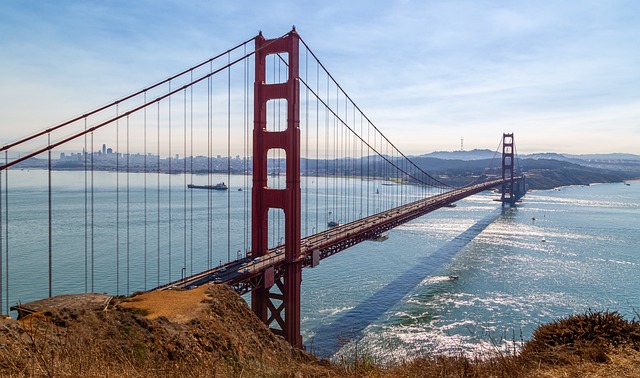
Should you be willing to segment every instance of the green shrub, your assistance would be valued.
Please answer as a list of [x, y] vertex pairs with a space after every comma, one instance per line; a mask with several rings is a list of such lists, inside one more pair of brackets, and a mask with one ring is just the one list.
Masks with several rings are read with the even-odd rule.
[[523, 356], [537, 356], [541, 359], [550, 362], [561, 362], [568, 358], [567, 354], [598, 362], [607, 362], [606, 351], [612, 347], [627, 345], [636, 349], [640, 348], [640, 324], [636, 319], [628, 320], [616, 311], [611, 312], [605, 311], [595, 311], [589, 310], [585, 313], [574, 315], [554, 321], [548, 324], [540, 326], [533, 334], [531, 340], [526, 343], [522, 352]]

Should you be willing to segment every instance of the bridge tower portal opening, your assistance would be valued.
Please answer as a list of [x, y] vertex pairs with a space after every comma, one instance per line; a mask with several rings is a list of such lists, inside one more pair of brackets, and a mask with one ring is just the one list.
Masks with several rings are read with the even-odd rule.
[[[253, 177], [252, 200], [252, 256], [262, 256], [268, 253], [268, 209], [282, 209], [285, 220], [285, 234], [284, 238], [285, 260], [283, 271], [268, 269], [263, 273], [261, 286], [252, 292], [252, 310], [274, 333], [282, 336], [291, 344], [297, 347], [303, 347], [300, 331], [300, 293], [302, 262], [300, 251], [301, 232], [300, 227], [301, 216], [299, 98], [299, 36], [294, 29], [283, 38], [265, 39], [260, 32], [255, 41], [254, 127], [253, 132]], [[286, 187], [282, 189], [269, 188], [267, 184], [268, 173], [267, 169], [268, 153], [270, 149], [283, 149], [286, 155]], [[286, 99], [287, 117], [287, 128], [281, 131], [272, 131], [267, 126], [267, 101], [278, 99]], [[266, 84], [266, 57], [273, 54], [279, 54], [288, 58], [288, 76], [285, 82]]]

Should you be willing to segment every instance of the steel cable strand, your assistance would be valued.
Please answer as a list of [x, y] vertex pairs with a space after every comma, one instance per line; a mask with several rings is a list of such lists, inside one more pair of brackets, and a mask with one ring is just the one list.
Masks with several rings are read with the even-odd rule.
[[[298, 78], [302, 83], [324, 106], [339, 122], [351, 132], [381, 158], [390, 165], [398, 169], [409, 177], [413, 178], [417, 182], [425, 185], [432, 186], [443, 189], [444, 188], [455, 188], [455, 187], [444, 183], [436, 179], [412, 163], [419, 171], [430, 179], [442, 185], [436, 185], [418, 178], [413, 174], [406, 171], [394, 163], [382, 153], [368, 143], [351, 128], [325, 101], [321, 99], [315, 91], [305, 82], [302, 79]], [[387, 138], [376, 129], [383, 138], [388, 141]], [[402, 156], [409, 161], [411, 160], [407, 158], [402, 153]], [[389, 145], [393, 146], [390, 142]], [[376, 127], [372, 124], [374, 128]]]
[[414, 167], [445, 187], [453, 188], [453, 186], [445, 184], [436, 179], [420, 168], [414, 163], [405, 155], [389, 140], [384, 135], [366, 115], [344, 90], [331, 74], [329, 72], [319, 59], [313, 52], [302, 38], [300, 36], [300, 40], [303, 44], [309, 51], [320, 66], [345, 96], [352, 104], [365, 118], [371, 125], [392, 147], [404, 158], [411, 163]]

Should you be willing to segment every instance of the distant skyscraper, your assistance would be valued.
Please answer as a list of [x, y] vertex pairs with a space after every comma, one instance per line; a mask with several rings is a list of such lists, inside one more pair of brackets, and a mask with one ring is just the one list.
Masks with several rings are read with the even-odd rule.
[[106, 144], [103, 144], [102, 149], [102, 154], [106, 154], [107, 150], [106, 148]]

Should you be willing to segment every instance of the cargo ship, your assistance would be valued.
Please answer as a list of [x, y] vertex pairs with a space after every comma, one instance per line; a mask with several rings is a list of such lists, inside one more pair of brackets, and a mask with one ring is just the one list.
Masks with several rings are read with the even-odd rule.
[[227, 190], [228, 188], [224, 182], [222, 182], [215, 185], [200, 185], [188, 184], [187, 187], [191, 189], [198, 189], [219, 190]]

